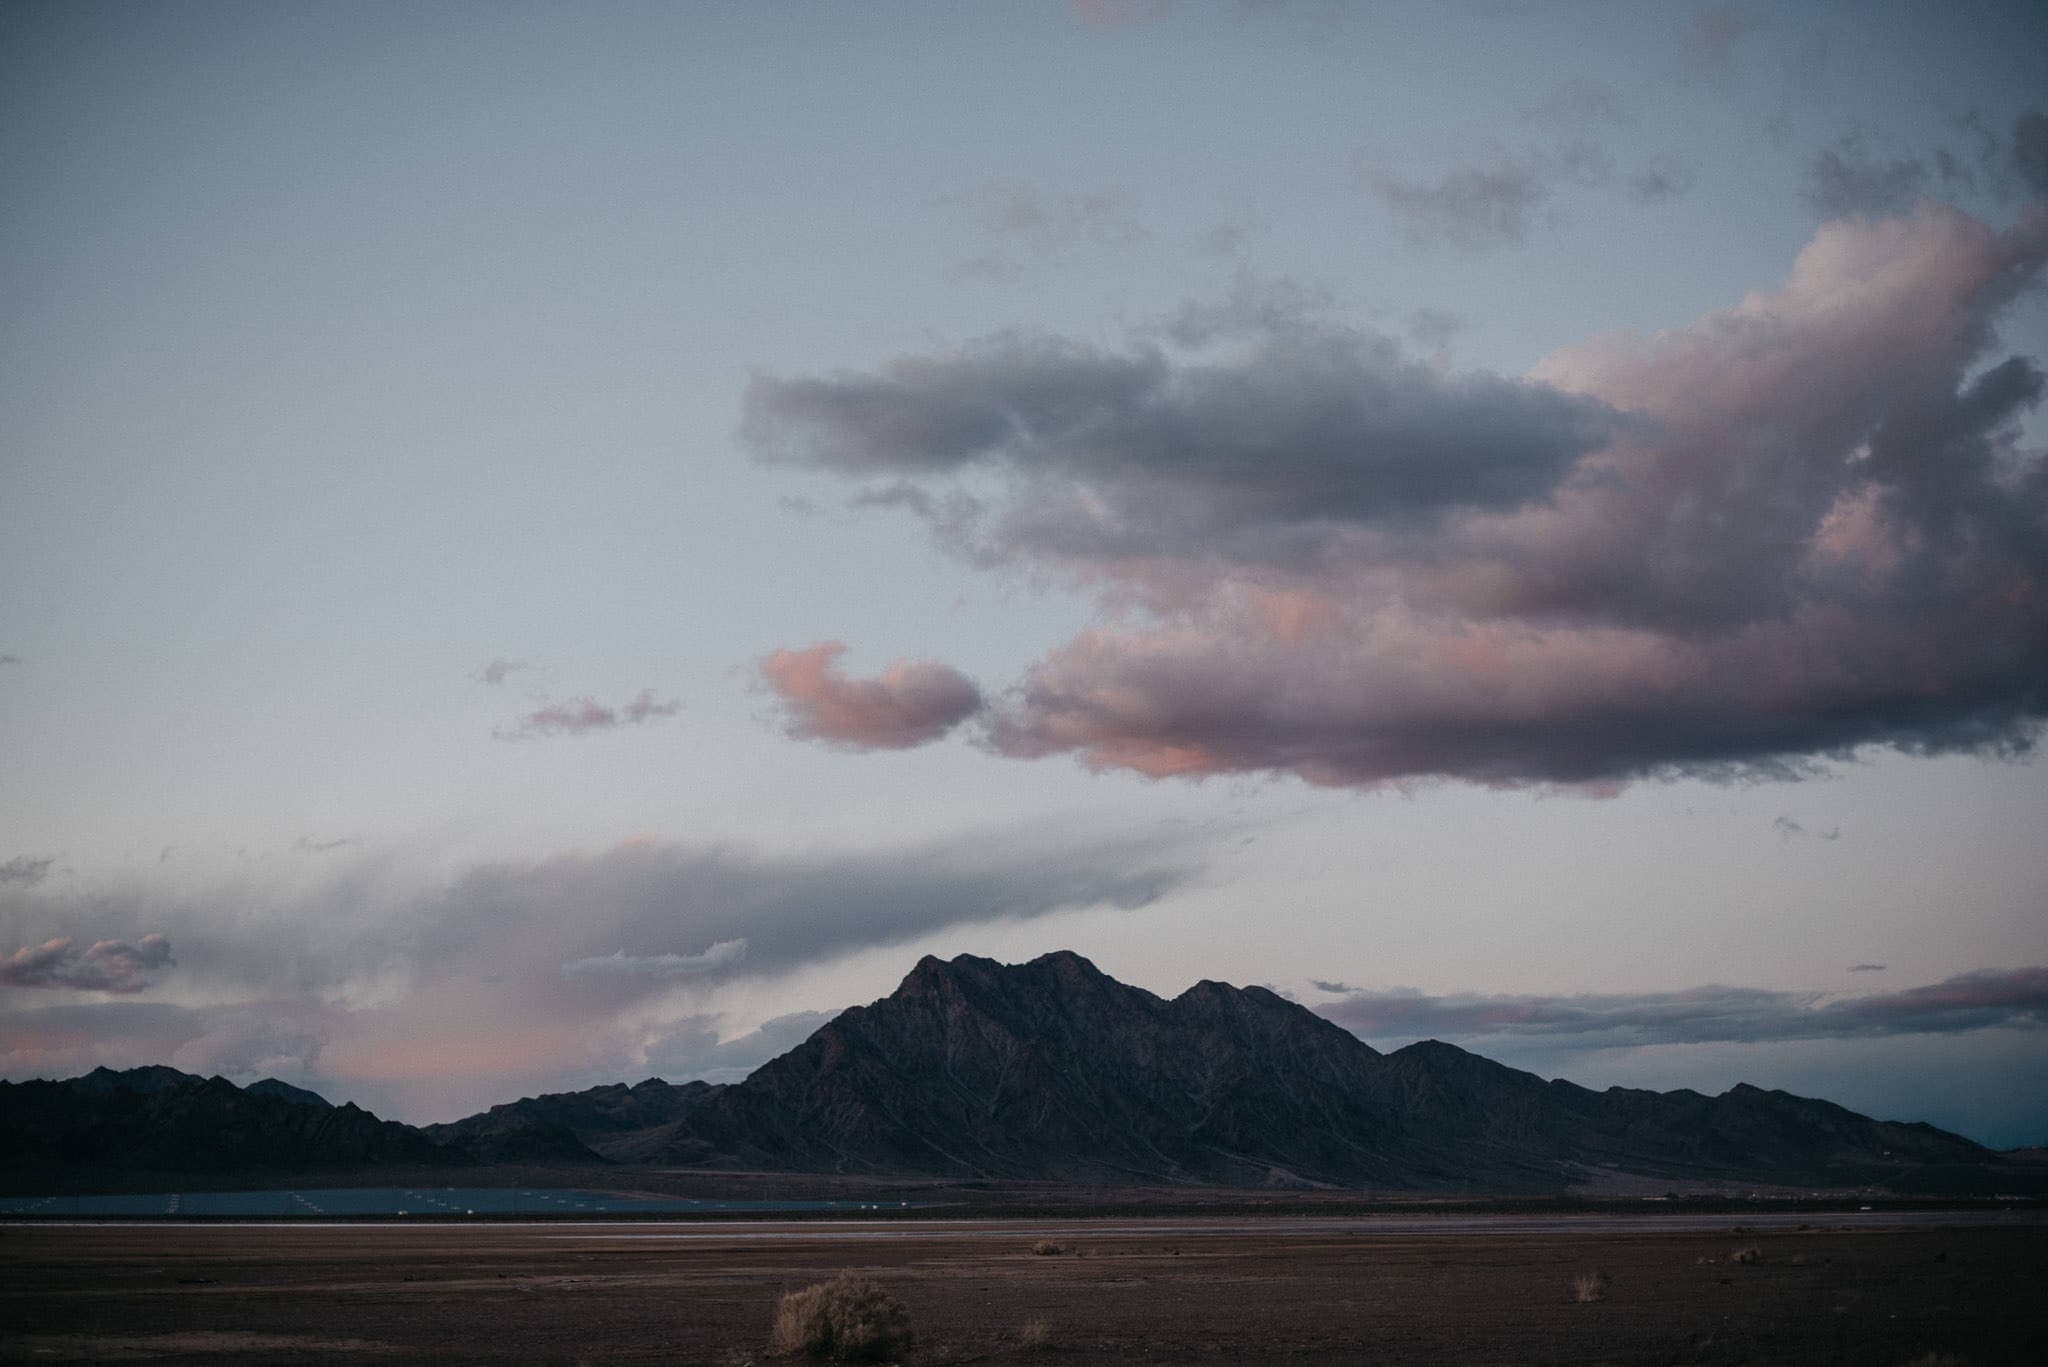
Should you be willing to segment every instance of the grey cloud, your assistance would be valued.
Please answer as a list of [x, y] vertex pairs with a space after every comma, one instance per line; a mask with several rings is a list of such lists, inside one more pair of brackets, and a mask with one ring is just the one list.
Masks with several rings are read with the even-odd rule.
[[1625, 995], [1533, 996], [1428, 995], [1404, 991], [1348, 993], [1342, 1000], [1315, 1005], [1317, 1012], [1368, 1039], [1542, 1039], [1582, 1049], [1741, 1041], [1748, 1042], [1962, 1033], [1991, 1029], [2038, 1029], [2048, 1025], [2048, 967], [1968, 972], [1931, 985], [1885, 994], [1829, 999], [1813, 994], [1712, 986], [1681, 992]]
[[22, 657], [9, 653], [0, 654], [0, 667], [12, 665], [18, 665], [24, 663]]
[[1380, 167], [1369, 171], [1366, 177], [1412, 246], [1448, 245], [1471, 253], [1517, 245], [1526, 240], [1534, 214], [1553, 196], [1552, 183], [1535, 161], [1503, 154], [1488, 164], [1454, 169], [1433, 180], [1412, 179]]
[[562, 971], [567, 974], [592, 974], [648, 977], [659, 980], [705, 976], [736, 964], [746, 955], [747, 942], [744, 936], [715, 943], [700, 952], [688, 954], [670, 953], [628, 956], [621, 950], [610, 955], [586, 957], [563, 964]]
[[502, 684], [512, 673], [534, 669], [533, 665], [525, 659], [517, 659], [498, 657], [491, 660], [481, 667], [474, 676], [478, 681], [494, 686]]
[[134, 943], [117, 939], [99, 939], [82, 950], [71, 936], [57, 936], [0, 958], [0, 987], [47, 988], [132, 994], [150, 985], [151, 972], [174, 964], [167, 938], [160, 934], [146, 934]]
[[1929, 167], [1917, 158], [1898, 158], [1883, 162], [1865, 156], [1857, 139], [1850, 138], [1820, 153], [1808, 164], [1806, 197], [1815, 210], [1829, 217], [1858, 213], [1870, 214], [1895, 212], [1909, 205], [1929, 182]]
[[494, 739], [513, 741], [530, 740], [559, 735], [577, 735], [641, 724], [653, 719], [672, 717], [682, 709], [681, 700], [658, 698], [652, 689], [645, 689], [626, 703], [615, 705], [601, 703], [588, 695], [564, 701], [547, 703], [519, 717], [513, 723], [493, 729]]
[[1847, 970], [1852, 973], [1886, 972], [1886, 965], [1866, 962], [1853, 965]]
[[1574, 140], [1551, 149], [1490, 147], [1435, 177], [1417, 177], [1394, 169], [1383, 154], [1367, 150], [1354, 156], [1354, 167], [1362, 182], [1377, 194], [1409, 245], [1419, 247], [1446, 246], [1473, 254], [1518, 245], [1526, 240], [1540, 213], [1548, 213], [1559, 189], [1605, 185], [1611, 177], [1611, 159], [1597, 144]]
[[1463, 320], [1446, 310], [1425, 307], [1411, 312], [1406, 321], [1408, 335], [1419, 345], [1435, 349], [1446, 348], [1463, 327]]
[[1313, 979], [1310, 984], [1319, 991], [1328, 994], [1349, 994], [1362, 990], [1342, 982]]
[[1755, 22], [1740, 8], [1733, 6], [1714, 6], [1697, 11], [1682, 37], [1682, 49], [1689, 64], [1700, 74], [1715, 77], [1725, 75], [1733, 65], [1736, 44], [1744, 33], [1755, 27]]
[[[319, 884], [229, 882], [192, 893], [141, 883], [66, 893], [6, 890], [0, 911], [29, 947], [0, 957], [0, 978], [8, 987], [63, 986], [95, 992], [0, 992], [0, 1070], [11, 1076], [84, 1071], [100, 1062], [206, 1064], [225, 1072], [256, 1065], [324, 1092], [425, 1119], [456, 1104], [476, 1108], [543, 1087], [619, 1080], [667, 1049], [699, 1048], [707, 995], [740, 979], [771, 979], [846, 956], [974, 924], [1036, 918], [1070, 909], [1141, 907], [1197, 878], [1204, 853], [1193, 834], [1005, 830], [847, 855], [639, 841], [607, 850], [471, 864], [450, 876], [428, 851], [406, 859], [386, 849], [324, 860]], [[176, 943], [178, 987], [221, 1006], [137, 1013], [130, 992], [167, 960]], [[88, 909], [104, 947], [83, 951], [56, 930]], [[54, 997], [86, 1008], [56, 1015], [36, 1007]], [[419, 1071], [423, 1055], [443, 1061], [431, 1077]]]
[[300, 836], [293, 846], [302, 853], [327, 853], [354, 845], [359, 842], [353, 837], [344, 837], [327, 840], [318, 840], [309, 836]]
[[2028, 111], [2016, 120], [2011, 143], [2011, 157], [2013, 168], [2028, 191], [2038, 197], [2048, 197], [2048, 116], [2036, 111]]
[[0, 864], [0, 886], [33, 887], [45, 881], [56, 861], [54, 856], [36, 858], [22, 854]]
[[1841, 834], [1839, 828], [1831, 828], [1825, 831], [1810, 831], [1804, 825], [1788, 815], [1779, 815], [1774, 818], [1772, 824], [1782, 839], [1809, 836], [1826, 841], [1838, 840]]
[[1634, 122], [1633, 114], [1620, 94], [1609, 83], [1581, 76], [1568, 79], [1526, 112], [1532, 118], [1577, 128], [1601, 125], [1626, 126]]
[[[1214, 554], [1252, 561], [1298, 558], [1348, 524], [1415, 521], [1454, 508], [1508, 508], [1545, 496], [1568, 465], [1604, 441], [1614, 421], [1603, 405], [1491, 374], [1447, 377], [1403, 356], [1395, 342], [1363, 333], [1305, 326], [1268, 335], [1243, 354], [1219, 362], [1176, 361], [1148, 344], [1118, 355], [1059, 340], [998, 336], [947, 356], [901, 359], [876, 374], [814, 379], [752, 378], [746, 392], [742, 436], [760, 459], [860, 476], [943, 477], [978, 468], [1008, 479], [1013, 497], [982, 544], [984, 551], [1068, 559], [1154, 553], [1201, 541]], [[930, 496], [898, 488], [886, 500], [914, 507]]]
[[2018, 435], [2045, 382], [2032, 359], [1997, 355], [1997, 323], [2048, 260], [2048, 210], [2029, 206], [2006, 231], [1924, 200], [1899, 219], [1834, 219], [1820, 228], [1783, 285], [1651, 338], [1621, 334], [1557, 351], [1524, 379], [1438, 373], [1382, 339], [1277, 307], [1235, 311], [1187, 334], [1186, 356], [1143, 341], [1120, 353], [1068, 341], [1003, 336], [951, 353], [899, 359], [870, 374], [753, 379], [742, 433], [758, 457], [860, 480], [904, 480], [935, 502], [970, 486], [988, 505], [952, 535], [982, 561], [1010, 560], [1096, 588], [1112, 618], [1046, 655], [986, 714], [990, 744], [1017, 758], [1071, 752], [1088, 764], [1162, 777], [1279, 770], [1317, 783], [1363, 785], [1437, 776], [1498, 785], [1797, 775], [1866, 746], [2011, 756], [2033, 744], [2048, 698], [2048, 461]]
[[1647, 202], [1677, 198], [1689, 192], [1695, 184], [1696, 174], [1690, 166], [1669, 159], [1659, 158], [1628, 178], [1629, 189], [1636, 199]]

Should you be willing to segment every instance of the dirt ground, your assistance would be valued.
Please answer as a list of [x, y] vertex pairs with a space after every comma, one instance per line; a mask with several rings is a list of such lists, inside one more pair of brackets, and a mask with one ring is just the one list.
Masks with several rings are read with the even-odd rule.
[[[1816, 1218], [1813, 1227], [1669, 1231], [1446, 1222], [1440, 1231], [1375, 1229], [1371, 1218], [1200, 1223], [1171, 1220], [977, 1222], [880, 1228], [821, 1225], [0, 1226], [0, 1361], [654, 1363], [766, 1364], [770, 1323], [781, 1293], [853, 1268], [904, 1300], [919, 1338], [911, 1364], [1284, 1361], [1308, 1363], [1693, 1364], [2040, 1364], [2048, 1361], [2048, 1227], [1849, 1229]], [[1574, 1279], [1600, 1270], [1610, 1278], [1600, 1300], [1575, 1300]]]

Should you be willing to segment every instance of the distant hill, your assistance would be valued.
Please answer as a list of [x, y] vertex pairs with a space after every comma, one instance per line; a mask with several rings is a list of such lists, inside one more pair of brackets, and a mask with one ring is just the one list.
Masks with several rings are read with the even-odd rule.
[[1169, 1000], [1118, 982], [1064, 951], [1014, 966], [971, 956], [922, 960], [889, 997], [845, 1012], [737, 1085], [646, 1081], [522, 1099], [452, 1123], [410, 1128], [271, 1079], [243, 1088], [161, 1067], [96, 1072], [65, 1082], [0, 1083], [0, 1166], [15, 1172], [59, 1166], [158, 1172], [394, 1165], [652, 1166], [709, 1170], [1071, 1182], [1518, 1192], [1739, 1184], [1980, 1195], [2048, 1187], [2041, 1166], [2001, 1156], [1932, 1126], [1876, 1121], [1827, 1102], [1740, 1085], [1722, 1094], [1586, 1088], [1534, 1076], [1434, 1040], [1383, 1054], [1322, 1017], [1267, 990], [1205, 981]]
[[449, 1161], [450, 1153], [410, 1126], [382, 1120], [352, 1105], [334, 1106], [314, 1093], [270, 1079], [243, 1089], [221, 1077], [205, 1078], [154, 1065], [118, 1073], [104, 1068], [68, 1081], [0, 1082], [0, 1166], [12, 1171], [58, 1168], [121, 1168], [157, 1172], [208, 1172]]

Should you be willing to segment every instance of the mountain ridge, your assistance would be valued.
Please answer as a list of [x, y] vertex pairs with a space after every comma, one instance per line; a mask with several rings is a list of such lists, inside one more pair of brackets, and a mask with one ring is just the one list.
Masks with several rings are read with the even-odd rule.
[[1872, 1120], [1829, 1102], [1739, 1083], [1718, 1096], [1614, 1087], [1601, 1092], [1523, 1072], [1438, 1040], [1422, 1040], [1384, 1054], [1323, 1017], [1267, 989], [1201, 980], [1170, 1000], [1118, 981], [1070, 950], [1011, 965], [969, 955], [921, 958], [891, 995], [847, 1010], [737, 1084], [653, 1079], [522, 1098], [449, 1123], [408, 1127], [269, 1078], [246, 1089], [155, 1065], [121, 1074], [102, 1068], [68, 1082], [0, 1083], [0, 1158], [14, 1164], [88, 1159], [161, 1171], [198, 1161], [268, 1167], [390, 1163], [660, 1168], [1068, 1183], [1557, 1193], [1615, 1178], [1674, 1185], [1737, 1182], [1819, 1189], [1996, 1187], [1992, 1152], [1928, 1124]]

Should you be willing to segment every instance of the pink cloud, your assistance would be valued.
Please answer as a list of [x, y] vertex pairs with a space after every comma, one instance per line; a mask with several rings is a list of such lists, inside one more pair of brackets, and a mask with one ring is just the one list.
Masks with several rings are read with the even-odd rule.
[[[1368, 785], [1434, 778], [1610, 791], [1647, 776], [1794, 773], [1861, 747], [2011, 753], [2032, 746], [2048, 706], [2048, 456], [2021, 445], [2020, 420], [2048, 386], [2033, 358], [1999, 355], [1996, 325], [2048, 262], [2048, 206], [2027, 206], [2007, 231], [1926, 200], [1904, 216], [1831, 221], [1799, 252], [1784, 283], [1654, 337], [1618, 333], [1556, 351], [1524, 378], [1446, 374], [1406, 359], [1392, 341], [1330, 324], [1312, 311], [1269, 310], [1222, 324], [1185, 360], [1149, 339], [1122, 355], [1072, 341], [1004, 335], [942, 355], [896, 358], [872, 374], [752, 381], [743, 436], [763, 459], [888, 484], [900, 506], [972, 563], [1022, 562], [1098, 593], [1106, 622], [1049, 651], [990, 713], [993, 744], [1018, 758], [1058, 754], [1160, 778], [1285, 771], [1319, 784]], [[832, 648], [775, 657], [801, 733], [855, 740], [884, 702], [831, 673]], [[931, 513], [971, 482], [976, 504], [964, 521]]]
[[826, 641], [799, 650], [777, 649], [760, 663], [761, 676], [785, 709], [789, 734], [855, 749], [905, 749], [937, 740], [982, 708], [981, 692], [969, 678], [948, 666], [930, 661], [898, 661], [872, 679], [847, 678], [835, 664], [846, 648], [842, 642]]
[[149, 985], [150, 971], [174, 964], [167, 938], [159, 934], [147, 934], [134, 943], [116, 939], [99, 940], [80, 952], [73, 937], [56, 937], [35, 946], [25, 947], [0, 960], [0, 986], [46, 988], [123, 993], [136, 993]]

